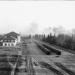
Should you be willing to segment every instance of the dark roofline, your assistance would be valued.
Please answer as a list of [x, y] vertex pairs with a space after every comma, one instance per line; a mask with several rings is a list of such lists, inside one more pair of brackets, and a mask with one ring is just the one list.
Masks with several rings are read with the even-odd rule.
[[17, 36], [21, 35], [15, 32], [11, 32], [4, 35], [10, 37], [11, 36], [17, 38]]
[[15, 40], [15, 38], [14, 38], [10, 36], [11, 37], [5, 37], [4, 35], [3, 40]]
[[17, 35], [21, 35], [20, 34], [13, 31], [11, 32], [10, 32], [4, 35], [12, 34], [13, 33]]
[[13, 39], [17, 38], [17, 36], [21, 35], [15, 32], [10, 32], [6, 34], [1, 37], [0, 36], [0, 40], [2, 40], [6, 37], [4, 36], [7, 36], [7, 38], [12, 38]]

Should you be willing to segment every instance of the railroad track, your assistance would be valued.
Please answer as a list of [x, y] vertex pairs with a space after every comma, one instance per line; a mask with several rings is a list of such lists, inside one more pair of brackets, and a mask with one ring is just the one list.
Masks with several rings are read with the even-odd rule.
[[[51, 71], [50, 72], [53, 72], [54, 73], [54, 75], [75, 75], [75, 72], [64, 66], [66, 66], [59, 62], [53, 62], [52, 60], [51, 63], [49, 61], [47, 62], [46, 60], [45, 61], [44, 60], [40, 60], [40, 56], [38, 56], [36, 57], [36, 56], [32, 56], [34, 59], [33, 59], [33, 63], [37, 64], [38, 63], [38, 65], [40, 65], [40, 66], [42, 69], [45, 68]], [[48, 63], [49, 62], [49, 63]], [[53, 63], [53, 64], [52, 64]], [[37, 67], [37, 66], [36, 66]], [[35, 68], [35, 67], [34, 68]], [[35, 70], [35, 69], [34, 69]], [[36, 71], [37, 72], [37, 71]], [[37, 74], [38, 75], [38, 74]]]
[[57, 66], [66, 72], [70, 75], [75, 75], [75, 72], [74, 72], [67, 68], [63, 65], [61, 63], [55, 62], [56, 67]]
[[50, 70], [55, 74], [53, 75], [65, 75], [59, 71], [51, 66], [51, 65], [45, 62], [40, 62], [41, 65], [46, 68]]
[[[19, 59], [19, 55], [15, 58], [17, 58], [16, 61], [12, 61], [10, 62], [9, 58], [11, 57], [8, 56], [7, 55], [8, 62], [11, 66], [12, 68], [11, 75], [15, 75], [17, 64]], [[13, 58], [11, 58], [11, 59], [12, 59]]]
[[29, 59], [29, 66], [28, 71], [29, 69], [29, 74], [27, 75], [35, 75], [35, 71], [34, 70], [32, 60], [30, 56]]
[[[75, 72], [72, 71], [66, 68], [64, 65], [62, 65], [61, 63], [58, 63], [58, 62], [53, 62], [56, 66], [59, 67], [60, 69], [57, 69], [53, 67], [51, 64], [49, 64], [47, 62], [38, 62], [42, 66], [45, 68], [51, 71], [54, 73], [54, 75], [75, 75]], [[31, 58], [31, 56], [28, 56], [27, 59], [28, 60], [27, 65], [28, 65], [28, 70], [27, 70], [28, 75], [37, 75], [35, 74], [35, 70], [33, 66], [33, 63]], [[11, 74], [11, 75], [16, 75], [15, 72], [17, 72], [16, 68], [15, 67], [13, 71], [14, 71], [14, 73]], [[17, 63], [18, 63], [19, 58], [21, 58], [19, 56], [17, 57], [16, 66], [17, 67]], [[61, 70], [63, 70], [62, 72]], [[62, 69], [60, 70], [60, 69]]]

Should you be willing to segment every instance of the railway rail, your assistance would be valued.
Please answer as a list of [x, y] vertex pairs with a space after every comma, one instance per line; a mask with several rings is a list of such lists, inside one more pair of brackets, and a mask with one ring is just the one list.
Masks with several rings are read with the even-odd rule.
[[56, 74], [54, 75], [65, 75], [59, 71], [51, 66], [51, 65], [45, 62], [40, 62], [41, 65], [46, 68], [50, 70]]
[[[51, 71], [54, 73], [54, 75], [75, 75], [75, 72], [71, 71], [70, 69], [68, 69], [63, 65], [61, 63], [58, 63], [58, 62], [53, 62], [56, 66], [59, 67], [61, 70], [59, 70], [55, 68], [54, 67], [46, 62], [39, 62], [39, 61], [37, 61], [43, 67]], [[27, 60], [28, 61], [26, 65], [29, 67], [27, 68], [27, 73], [28, 73], [28, 75], [36, 75], [34, 67], [33, 67], [33, 63], [31, 58], [32, 58], [32, 56], [29, 56], [27, 57]], [[19, 75], [15, 73], [18, 72], [18, 69], [17, 66], [20, 60], [20, 57], [25, 57], [25, 56], [18, 56], [17, 59], [15, 63], [13, 63], [15, 65], [15, 67], [12, 67], [13, 68], [11, 72], [11, 75]], [[5, 71], [8, 71], [9, 70], [9, 68], [8, 69], [5, 68], [5, 69], [0, 69]], [[11, 61], [11, 63], [14, 61]], [[61, 70], [64, 70], [61, 72]], [[67, 74], [64, 74], [67, 73]], [[63, 71], [65, 71], [63, 72]], [[66, 72], [64, 73], [64, 72]], [[11, 56], [10, 56], [11, 57]], [[9, 63], [10, 64], [10, 63]], [[16, 65], [15, 65], [16, 64]], [[13, 66], [13, 65], [12, 65]], [[27, 74], [26, 74], [27, 75]]]
[[67, 68], [63, 65], [61, 63], [55, 62], [56, 67], [57, 66], [66, 72], [70, 75], [75, 75], [75, 72], [74, 72]]
[[[36, 42], [37, 45], [40, 48], [41, 51], [43, 51], [45, 54], [41, 56], [41, 55], [38, 55], [36, 56], [36, 55], [29, 55], [29, 53], [28, 53], [25, 55], [25, 52], [26, 50], [25, 49], [27, 49], [29, 47], [27, 43], [23, 43], [22, 46], [21, 46], [22, 48], [20, 48], [22, 52], [22, 53], [19, 53], [20, 55], [10, 55], [10, 56], [7, 56], [8, 62], [11, 65], [12, 69], [10, 69], [10, 70], [13, 70], [11, 71], [11, 75], [21, 75], [21, 73], [19, 73], [21, 71], [21, 72], [26, 72], [23, 75], [43, 75], [44, 74], [44, 75], [50, 75], [51, 72], [54, 73], [52, 75], [75, 75], [75, 73], [72, 71], [68, 69], [65, 66], [60, 63], [58, 61], [56, 62], [53, 61], [53, 60], [50, 60], [50, 57], [47, 56], [51, 56], [53, 54], [53, 57], [54, 57], [54, 54], [55, 56], [60, 56], [61, 55], [61, 51], [58, 50], [54, 48], [48, 46], [44, 44], [41, 44]], [[36, 70], [35, 70], [35, 67], [33, 66], [33, 64], [34, 63], [33, 61], [32, 58], [35, 58], [37, 61], [36, 62], [38, 62], [38, 64], [35, 63], [36, 66], [37, 68], [37, 65], [40, 66], [42, 68], [42, 70], [40, 70], [41, 71], [44, 72], [43, 74], [40, 73], [40, 74], [39, 74], [38, 73], [36, 74]], [[26, 62], [26, 66], [24, 65], [26, 68], [23, 68], [23, 70], [22, 70], [19, 68], [19, 65], [22, 65], [21, 61], [22, 62], [23, 59], [24, 62]], [[1, 55], [2, 58], [6, 57], [6, 56], [3, 56]], [[5, 61], [3, 60], [3, 62], [7, 62], [7, 61]], [[6, 70], [6, 68], [2, 70]], [[7, 69], [8, 72], [9, 68]], [[49, 60], [46, 62], [46, 60]], [[0, 60], [1, 62], [2, 60]], [[47, 62], [49, 62], [48, 64]], [[38, 65], [39, 63], [40, 65]], [[46, 72], [46, 74], [44, 74]], [[49, 73], [47, 74], [47, 72]], [[32, 46], [29, 46], [32, 47]], [[35, 50], [36, 48], [34, 49]], [[11, 59], [9, 60], [9, 59]], [[57, 68], [57, 67], [59, 67]], [[58, 68], [60, 68], [58, 69]], [[46, 71], [44, 72], [44, 71]], [[33, 48], [34, 48], [34, 47]], [[18, 50], [18, 49], [17, 50]], [[37, 49], [38, 50], [38, 49]], [[22, 58], [23, 57], [23, 58]], [[41, 66], [42, 66], [42, 67]], [[43, 71], [42, 70], [43, 70]], [[38, 71], [39, 72], [39, 71]], [[49, 71], [49, 72], [48, 72]]]

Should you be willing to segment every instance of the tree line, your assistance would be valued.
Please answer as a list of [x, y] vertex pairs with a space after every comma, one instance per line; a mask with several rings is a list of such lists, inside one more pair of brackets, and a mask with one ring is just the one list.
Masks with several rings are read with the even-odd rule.
[[75, 50], [75, 39], [73, 35], [72, 36], [65, 34], [59, 34], [58, 36], [54, 35], [52, 35], [51, 33], [47, 35], [43, 34], [45, 35], [36, 35], [36, 37], [40, 39], [41, 37], [41, 40], [50, 44], [51, 44], [62, 47], [68, 49]]

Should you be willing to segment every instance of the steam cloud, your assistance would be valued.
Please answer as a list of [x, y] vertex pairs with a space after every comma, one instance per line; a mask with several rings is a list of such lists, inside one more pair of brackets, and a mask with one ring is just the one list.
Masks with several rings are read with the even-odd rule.
[[28, 34], [34, 34], [38, 33], [38, 24], [36, 23], [30, 23], [30, 24], [27, 31]]

